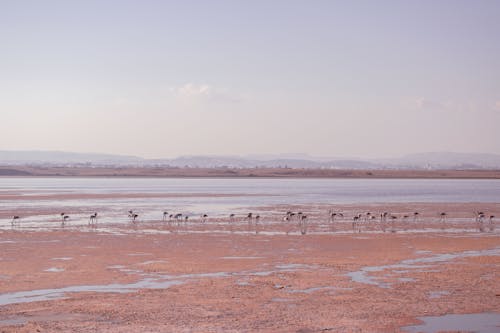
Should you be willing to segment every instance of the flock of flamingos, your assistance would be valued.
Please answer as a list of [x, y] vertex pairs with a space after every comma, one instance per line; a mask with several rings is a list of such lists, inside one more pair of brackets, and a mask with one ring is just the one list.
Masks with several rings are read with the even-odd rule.
[[[384, 232], [388, 231], [392, 232], [396, 232], [396, 223], [399, 219], [404, 230], [408, 229], [410, 221], [413, 221], [413, 226], [416, 226], [420, 216], [420, 212], [399, 216], [386, 212], [378, 214], [368, 212], [356, 214], [351, 219], [353, 232], [360, 232], [368, 226], [377, 227]], [[478, 232], [493, 232], [495, 228], [494, 215], [488, 215], [483, 212], [473, 212], [474, 219]], [[302, 234], [307, 234], [308, 216], [301, 212], [297, 212], [287, 211], [281, 219], [285, 222], [291, 222], [295, 221], [298, 225]], [[162, 217], [162, 221], [170, 223], [175, 222], [179, 225], [183, 222], [188, 222], [190, 217], [181, 213], [174, 214], [164, 211]], [[341, 220], [346, 221], [343, 213], [330, 210], [327, 216], [331, 226], [336, 222]], [[258, 224], [261, 217], [252, 213], [249, 213], [245, 216], [240, 217], [251, 225], [251, 223]], [[442, 212], [437, 215], [439, 224], [443, 230], [446, 222], [447, 213]], [[139, 215], [132, 210], [128, 210], [128, 217], [133, 224], [137, 223]], [[97, 226], [98, 213], [96, 212], [89, 216], [89, 225], [95, 227]], [[65, 212], [60, 213], [61, 221], [63, 227], [70, 218]], [[20, 224], [20, 216], [13, 216], [11, 223], [13, 227]], [[202, 214], [198, 220], [202, 223], [206, 223], [208, 219], [208, 214]], [[237, 218], [235, 214], [229, 214], [229, 223], [235, 222]]]

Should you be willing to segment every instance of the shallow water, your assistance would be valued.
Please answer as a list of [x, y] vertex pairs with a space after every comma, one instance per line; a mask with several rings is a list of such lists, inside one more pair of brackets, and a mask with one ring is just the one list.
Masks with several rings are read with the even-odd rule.
[[435, 299], [440, 298], [444, 296], [450, 295], [450, 292], [448, 291], [430, 291], [429, 294], [429, 299]]
[[289, 290], [286, 292], [294, 294], [295, 293], [299, 293], [310, 294], [315, 292], [328, 290], [331, 291], [335, 291], [337, 288], [329, 286], [321, 286], [317, 287], [313, 287], [304, 289], [297, 289]]
[[[238, 217], [235, 224], [245, 222], [242, 218], [252, 207], [301, 204], [340, 204], [389, 202], [500, 202], [500, 180], [482, 180], [374, 179], [267, 179], [257, 178], [247, 179], [185, 178], [179, 179], [165, 178], [26, 178], [7, 177], [0, 179], [0, 197], [14, 192], [32, 195], [97, 194], [139, 194], [150, 195], [154, 193], [174, 195], [169, 197], [128, 198], [124, 197], [108, 198], [54, 199], [41, 200], [30, 198], [11, 200], [0, 199], [0, 213], [9, 211], [21, 216], [14, 228], [18, 230], [48, 230], [62, 227], [59, 212], [66, 212], [70, 217], [65, 226], [67, 228], [88, 226], [90, 213], [99, 212], [97, 226], [131, 223], [127, 212], [131, 209], [139, 215], [137, 223], [152, 222], [161, 222], [163, 210], [172, 214], [182, 213], [196, 220], [203, 214], [208, 214], [209, 220], [223, 217], [228, 219], [229, 213], [235, 213]], [[23, 218], [23, 211], [43, 210], [46, 215], [27, 216]], [[11, 218], [2, 218], [0, 222], [0, 229], [11, 228]]]
[[164, 289], [176, 285], [182, 284], [193, 280], [205, 278], [241, 277], [258, 276], [266, 276], [277, 273], [311, 269], [315, 266], [311, 266], [300, 264], [283, 264], [274, 266], [271, 270], [261, 271], [220, 272], [173, 275], [148, 273], [141, 270], [128, 268], [122, 265], [109, 266], [108, 269], [116, 269], [123, 273], [136, 275], [142, 278], [137, 282], [121, 284], [117, 283], [102, 285], [81, 285], [50, 289], [45, 289], [26, 291], [22, 291], [0, 294], [0, 306], [4, 305], [61, 299], [66, 298], [66, 294], [71, 293], [85, 292], [110, 293], [128, 293], [135, 292], [141, 289]]
[[249, 256], [227, 256], [225, 257], [221, 257], [221, 259], [233, 260], [250, 259], [261, 259], [265, 257]]
[[[121, 217], [124, 221], [128, 221], [126, 212], [130, 209], [137, 211], [140, 220], [161, 220], [161, 212], [166, 210], [172, 213], [181, 212], [195, 217], [202, 213], [210, 216], [223, 215], [249, 207], [285, 204], [334, 203], [338, 204], [388, 202], [500, 202], [500, 180], [487, 180], [371, 179], [249, 179], [184, 178], [180, 179], [165, 178], [22, 178], [0, 178], [0, 195], [13, 192], [28, 193], [32, 195], [59, 195], [79, 193], [86, 194], [180, 194], [185, 196], [162, 198], [103, 198], [34, 200], [29, 198], [18, 200], [1, 200], [0, 210], [17, 210], [37, 208], [72, 211], [70, 220], [84, 220], [88, 223], [88, 214], [78, 215], [75, 210], [107, 212], [104, 216], [99, 216], [99, 221], [105, 222], [110, 218]], [[205, 194], [232, 195], [223, 197], [212, 197]], [[53, 222], [61, 221], [54, 215]]]
[[54, 267], [50, 267], [50, 268], [44, 270], [44, 272], [51, 272], [56, 273], [65, 271], [65, 269], [63, 268]]
[[[193, 194], [200, 193], [223, 194], [250, 194], [257, 195], [256, 200], [260, 203], [272, 201], [276, 203], [323, 202], [332, 200], [341, 203], [366, 202], [498, 202], [500, 198], [500, 180], [441, 179], [292, 179], [246, 178], [231, 179], [223, 178], [56, 178], [37, 178], [10, 177], [1, 179], [0, 192], [23, 192], [28, 191], [33, 194], [95, 193], [99, 194], [112, 193], [120, 194], [129, 193], [172, 193]], [[238, 204], [247, 198], [221, 198], [228, 203]], [[192, 202], [191, 198], [179, 198], [188, 202]], [[169, 197], [162, 201], [171, 201]], [[209, 203], [215, 200], [207, 199]]]
[[56, 258], [51, 258], [51, 260], [67, 261], [74, 259], [71, 257], [58, 257]]
[[500, 332], [500, 313], [478, 313], [476, 314], [450, 314], [442, 316], [430, 317], [418, 317], [419, 320], [423, 321], [423, 323], [419, 325], [402, 327], [403, 331], [410, 333], [432, 333], [440, 331], [455, 331], [466, 332], [489, 333], [496, 333]]
[[66, 293], [87, 292], [127, 293], [136, 291], [140, 289], [162, 289], [183, 283], [183, 281], [173, 280], [165, 280], [163, 281], [150, 278], [147, 278], [134, 283], [126, 284], [91, 285], [72, 286], [54, 289], [46, 289], [8, 293], [0, 295], [0, 305], [5, 305], [19, 303], [24, 303], [38, 301], [43, 301], [64, 298]]
[[[434, 264], [463, 258], [483, 256], [500, 256], [500, 248], [477, 251], [467, 251], [456, 253], [450, 253], [440, 254], [424, 257], [403, 260], [399, 263], [386, 265], [364, 267], [357, 271], [351, 272], [347, 274], [353, 282], [375, 285], [381, 288], [390, 288], [392, 284], [385, 282], [381, 282], [378, 277], [370, 276], [370, 272], [381, 272], [387, 270], [396, 273], [401, 273], [401, 271], [408, 272], [411, 270], [433, 267]], [[401, 282], [413, 282], [415, 279], [402, 277], [395, 279]]]

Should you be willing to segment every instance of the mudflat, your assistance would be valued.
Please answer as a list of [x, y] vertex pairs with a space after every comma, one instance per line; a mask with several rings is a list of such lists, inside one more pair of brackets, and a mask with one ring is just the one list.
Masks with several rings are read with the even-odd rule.
[[[22, 224], [0, 230], [0, 332], [272, 332], [404, 332], [421, 323], [419, 318], [428, 316], [484, 314], [496, 321], [500, 312], [500, 235], [497, 227], [486, 224], [480, 233], [477, 222], [470, 214], [479, 204], [399, 204], [345, 205], [333, 208], [343, 212], [344, 216], [332, 221], [324, 217], [326, 207], [319, 205], [294, 206], [290, 209], [309, 214], [302, 226], [294, 216], [288, 221], [283, 220], [284, 206], [255, 207], [261, 216], [258, 220], [241, 216], [231, 220], [223, 218], [183, 221], [152, 221], [123, 224], [71, 225], [62, 226], [57, 222], [50, 228], [23, 228]], [[383, 225], [377, 220], [361, 219], [354, 227], [352, 218], [358, 212], [381, 212], [385, 209], [397, 214], [398, 218]], [[500, 211], [500, 204], [480, 204], [480, 209], [493, 213]], [[402, 213], [419, 211], [418, 219], [404, 219]], [[448, 212], [447, 220], [435, 217], [440, 208]]]

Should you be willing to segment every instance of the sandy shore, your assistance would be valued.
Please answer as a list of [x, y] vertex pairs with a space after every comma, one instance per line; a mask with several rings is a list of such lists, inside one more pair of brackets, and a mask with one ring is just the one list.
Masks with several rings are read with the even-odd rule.
[[[377, 224], [367, 224], [353, 234], [351, 219], [337, 221], [333, 227], [323, 216], [324, 206], [296, 206], [291, 209], [309, 212], [308, 232], [302, 236], [296, 220], [285, 224], [280, 218], [283, 207], [258, 207], [263, 218], [257, 225], [241, 219], [231, 222], [224, 219], [210, 219], [205, 223], [194, 221], [186, 223], [151, 221], [132, 224], [99, 225], [95, 228], [84, 226], [35, 230], [19, 228], [0, 231], [0, 332], [133, 332], [400, 332], [404, 326], [419, 324], [418, 317], [449, 314], [500, 313], [500, 236], [499, 231], [478, 233], [470, 213], [474, 208], [498, 213], [500, 204], [408, 204], [335, 206], [349, 217], [356, 212], [389, 210], [398, 214], [419, 209], [422, 223], [407, 226], [401, 223], [383, 232]], [[435, 215], [440, 208], [453, 213], [443, 228]]]

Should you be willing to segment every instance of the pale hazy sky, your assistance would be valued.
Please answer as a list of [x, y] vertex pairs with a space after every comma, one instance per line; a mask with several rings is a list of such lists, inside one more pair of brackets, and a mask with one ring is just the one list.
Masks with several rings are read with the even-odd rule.
[[193, 154], [304, 153], [327, 156], [386, 157], [425, 151], [444, 151], [500, 153], [500, 1], [236, 1], [104, 1], [42, 1], [0, 0], [0, 150], [57, 150], [133, 154], [146, 157], [170, 157]]

